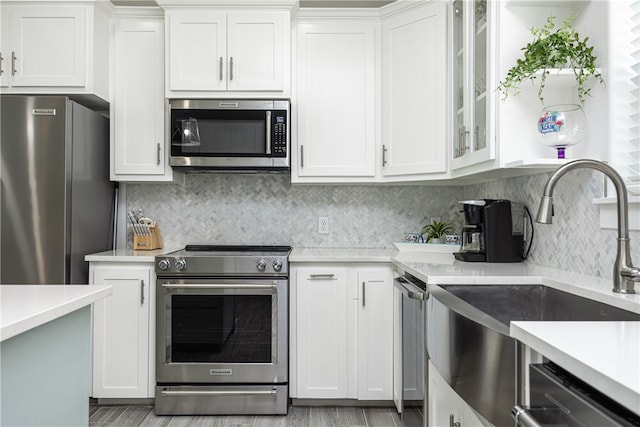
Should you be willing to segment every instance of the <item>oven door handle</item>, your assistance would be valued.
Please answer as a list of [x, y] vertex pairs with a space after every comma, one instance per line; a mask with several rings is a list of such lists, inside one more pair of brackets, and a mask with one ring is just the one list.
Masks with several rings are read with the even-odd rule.
[[273, 290], [277, 289], [277, 283], [267, 284], [225, 284], [217, 283], [195, 284], [186, 284], [162, 284], [162, 287], [168, 289], [210, 289], [221, 290], [225, 289], [246, 290]]
[[199, 396], [204, 395], [227, 396], [236, 396], [269, 395], [275, 396], [277, 394], [277, 390], [273, 389], [271, 390], [256, 390], [252, 391], [234, 390], [203, 390], [199, 391], [195, 390], [162, 390], [161, 393], [164, 396], [170, 396], [174, 395], [183, 396]]

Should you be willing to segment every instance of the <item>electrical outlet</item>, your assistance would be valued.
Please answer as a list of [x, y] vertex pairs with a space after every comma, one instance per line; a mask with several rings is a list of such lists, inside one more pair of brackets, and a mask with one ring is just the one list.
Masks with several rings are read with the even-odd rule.
[[328, 234], [329, 232], [329, 217], [327, 216], [322, 216], [318, 217], [318, 233], [323, 234]]
[[441, 222], [441, 217], [431, 217], [429, 223], [433, 223], [434, 221], [437, 222]]

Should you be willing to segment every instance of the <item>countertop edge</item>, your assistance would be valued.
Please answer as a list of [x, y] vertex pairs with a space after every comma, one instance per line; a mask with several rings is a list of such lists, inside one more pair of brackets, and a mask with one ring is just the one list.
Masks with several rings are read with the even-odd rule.
[[155, 256], [164, 254], [174, 251], [170, 249], [169, 250], [159, 249], [147, 251], [142, 251], [127, 248], [123, 249], [119, 249], [106, 251], [97, 253], [89, 254], [84, 257], [84, 260], [88, 262], [114, 262], [137, 263], [153, 263], [155, 260]]
[[577, 377], [583, 379], [588, 378], [588, 382], [592, 387], [604, 392], [608, 396], [638, 415], [640, 415], [640, 391], [632, 389], [621, 383], [611, 376], [607, 375], [597, 368], [589, 365], [582, 360], [568, 353], [567, 351], [552, 343], [547, 339], [528, 329], [528, 326], [544, 322], [522, 322], [511, 322], [510, 329], [510, 336], [516, 339], [537, 352], [548, 358]]
[[[53, 286], [62, 288], [71, 286], [80, 287], [87, 291], [76, 295], [70, 296], [68, 300], [48, 306], [36, 312], [26, 314], [24, 317], [17, 319], [6, 325], [2, 324], [0, 330], [0, 342], [3, 342], [11, 338], [63, 316], [93, 303], [107, 297], [112, 294], [112, 287], [109, 285], [97, 285], [93, 286], [83, 285], [37, 285], [49, 288]], [[22, 286], [20, 285], [5, 285], [8, 286]]]
[[352, 248], [293, 248], [289, 256], [289, 263], [296, 263], [310, 262], [321, 263], [391, 263], [393, 254], [397, 251], [390, 249], [374, 249]]

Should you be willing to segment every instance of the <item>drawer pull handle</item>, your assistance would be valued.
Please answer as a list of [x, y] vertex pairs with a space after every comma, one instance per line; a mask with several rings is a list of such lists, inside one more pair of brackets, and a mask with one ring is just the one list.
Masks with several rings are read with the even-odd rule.
[[310, 274], [309, 279], [312, 280], [320, 280], [324, 279], [333, 280], [335, 279], [335, 275], [333, 274]]

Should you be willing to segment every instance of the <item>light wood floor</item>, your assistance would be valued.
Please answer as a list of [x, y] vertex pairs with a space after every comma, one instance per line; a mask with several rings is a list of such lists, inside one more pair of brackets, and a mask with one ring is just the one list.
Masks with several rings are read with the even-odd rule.
[[422, 425], [422, 414], [419, 408], [407, 408], [403, 421], [393, 407], [314, 407], [290, 406], [287, 415], [259, 416], [155, 416], [152, 406], [142, 405], [138, 406], [114, 405], [90, 405], [90, 427], [137, 426], [151, 426], [155, 427], [174, 426], [187, 427], [216, 426], [295, 427], [395, 427], [417, 427]]

